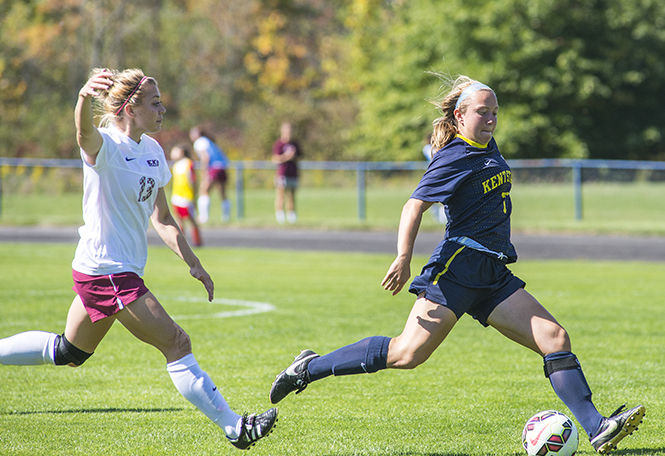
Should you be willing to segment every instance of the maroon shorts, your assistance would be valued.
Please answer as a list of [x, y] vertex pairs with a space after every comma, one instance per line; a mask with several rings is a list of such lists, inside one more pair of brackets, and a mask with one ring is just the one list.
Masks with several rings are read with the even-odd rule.
[[218, 182], [222, 185], [226, 184], [227, 178], [227, 174], [225, 169], [221, 168], [209, 168], [208, 171], [208, 178], [210, 182]]
[[74, 285], [73, 289], [81, 299], [86, 310], [93, 322], [115, 314], [134, 301], [149, 291], [141, 278], [137, 274], [130, 272], [125, 272], [108, 275], [100, 275], [92, 276], [72, 270]]

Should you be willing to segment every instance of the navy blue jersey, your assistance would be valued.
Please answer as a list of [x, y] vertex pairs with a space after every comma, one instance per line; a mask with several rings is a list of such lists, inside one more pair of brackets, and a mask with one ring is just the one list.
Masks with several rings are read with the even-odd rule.
[[[458, 237], [468, 237], [490, 250], [504, 254], [509, 262], [516, 262], [517, 255], [514, 247], [510, 240], [510, 217], [512, 210], [510, 195], [512, 177], [510, 168], [500, 153], [494, 139], [485, 147], [470, 144], [458, 137], [436, 153], [411, 198], [429, 202], [438, 202], [444, 204], [448, 221], [444, 241]], [[437, 251], [441, 250], [441, 244]]]

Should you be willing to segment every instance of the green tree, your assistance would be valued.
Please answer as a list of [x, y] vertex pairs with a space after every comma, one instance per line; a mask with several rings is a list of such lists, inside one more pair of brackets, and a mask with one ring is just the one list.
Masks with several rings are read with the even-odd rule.
[[59, 50], [69, 48], [76, 40], [76, 21], [72, 19], [73, 5], [56, 5], [46, 2], [27, 1], [23, 2], [4, 2], [0, 8], [3, 13], [0, 20], [0, 90], [0, 143], [4, 145], [3, 155], [32, 155], [45, 149], [49, 150], [49, 155], [67, 156], [67, 144], [72, 132], [59, 120], [65, 115], [72, 117], [68, 94], [72, 77], [68, 68], [72, 56]]
[[324, 0], [267, 0], [256, 5], [253, 12], [255, 31], [244, 56], [245, 75], [238, 83], [244, 92], [243, 103], [240, 112], [245, 130], [253, 132], [245, 140], [249, 155], [265, 159], [270, 156], [272, 143], [279, 134], [279, 126], [282, 121], [290, 121], [294, 127], [294, 136], [302, 143], [306, 159], [339, 159], [347, 141], [344, 132], [348, 131], [355, 115], [352, 104], [339, 92], [326, 85], [334, 60], [343, 56], [339, 51], [344, 30], [335, 6]]
[[352, 59], [348, 80], [353, 86], [358, 107], [357, 127], [352, 130], [353, 143], [348, 158], [383, 160], [414, 160], [423, 158], [420, 151], [424, 135], [430, 130], [429, 125], [435, 113], [427, 98], [436, 95], [437, 78], [427, 73], [436, 67], [441, 53], [440, 42], [432, 32], [431, 12], [423, 2], [402, 2], [388, 3], [377, 0], [353, 0], [348, 8]]
[[378, 159], [415, 157], [424, 131], [435, 114], [424, 107], [423, 100], [436, 95], [438, 90], [426, 72], [432, 71], [448, 75], [465, 74], [488, 83], [497, 91], [502, 110], [497, 137], [506, 156], [514, 157], [664, 158], [660, 135], [665, 118], [658, 96], [664, 89], [665, 4], [652, 0], [562, 0], [555, 2], [519, 0], [499, 0], [491, 2], [476, 0], [413, 0], [383, 4], [381, 16], [371, 24], [382, 29], [371, 46], [361, 47], [369, 62], [357, 66], [360, 81], [358, 126], [353, 137], [366, 157]]
[[430, 101], [440, 95], [442, 81], [438, 76], [465, 74], [493, 85], [499, 96], [501, 115], [497, 138], [508, 157], [567, 157], [665, 159], [662, 137], [665, 112], [658, 104], [665, 80], [665, 3], [654, 0], [560, 0], [555, 2], [520, 0], [335, 0], [222, 0], [148, 0], [140, 3], [127, 0], [0, 0], [0, 155], [77, 157], [70, 111], [91, 67], [142, 68], [159, 79], [168, 114], [160, 139], [165, 147], [185, 138], [188, 127], [204, 122], [234, 158], [267, 158], [281, 120], [291, 120], [308, 159], [419, 159], [423, 139], [437, 113]]

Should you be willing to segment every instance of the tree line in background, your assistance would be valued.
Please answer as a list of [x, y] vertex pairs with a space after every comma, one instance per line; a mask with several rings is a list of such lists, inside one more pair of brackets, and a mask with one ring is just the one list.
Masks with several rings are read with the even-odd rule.
[[665, 2], [658, 0], [230, 0], [0, 0], [0, 156], [77, 157], [71, 117], [77, 94], [92, 67], [127, 68], [138, 67], [157, 78], [168, 111], [163, 131], [157, 137], [166, 148], [185, 138], [188, 128], [200, 123], [213, 132], [232, 159], [266, 159], [283, 120], [290, 120], [309, 160], [420, 160], [423, 140], [438, 114], [432, 102], [442, 95], [446, 79], [462, 73], [489, 84], [496, 90], [501, 108], [497, 140], [508, 158], [560, 157], [665, 160], [662, 139], [665, 117], [662, 99], [665, 92]]

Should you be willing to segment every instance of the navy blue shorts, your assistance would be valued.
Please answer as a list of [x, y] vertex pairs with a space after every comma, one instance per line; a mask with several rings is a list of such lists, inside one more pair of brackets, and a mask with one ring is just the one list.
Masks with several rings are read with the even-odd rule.
[[465, 313], [470, 315], [484, 326], [488, 326], [487, 319], [493, 310], [516, 291], [526, 285], [524, 281], [513, 275], [503, 262], [491, 256], [454, 242], [445, 242], [439, 251], [437, 250], [420, 274], [411, 283], [409, 291], [448, 308], [454, 312], [458, 319]]

